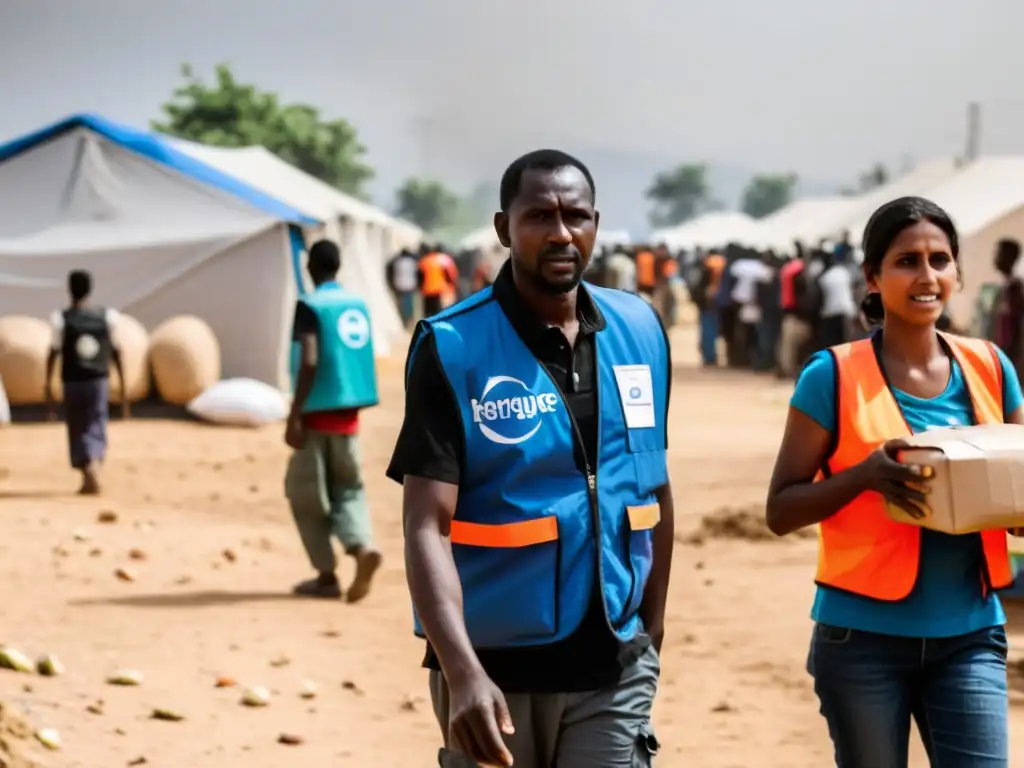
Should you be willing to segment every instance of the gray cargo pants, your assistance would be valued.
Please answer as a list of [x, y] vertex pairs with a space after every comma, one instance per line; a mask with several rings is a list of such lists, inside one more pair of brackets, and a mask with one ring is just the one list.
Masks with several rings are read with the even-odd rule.
[[285, 479], [285, 491], [303, 544], [312, 565], [318, 572], [333, 572], [337, 567], [337, 559], [332, 546], [331, 535], [336, 535], [348, 555], [372, 544], [371, 522], [360, 467], [361, 461], [357, 436], [337, 435], [309, 430], [306, 434], [305, 446], [293, 453], [289, 461]]
[[[654, 647], [649, 647], [636, 663], [625, 669], [618, 685], [614, 688], [581, 693], [559, 694], [505, 694], [515, 732], [504, 740], [514, 759], [514, 768], [651, 768], [658, 746], [651, 724], [651, 712], [660, 673], [660, 661]], [[475, 764], [456, 751], [457, 745], [448, 744], [449, 691], [442, 674], [431, 670], [429, 679], [432, 702], [446, 744], [439, 757], [440, 768], [475, 768]]]

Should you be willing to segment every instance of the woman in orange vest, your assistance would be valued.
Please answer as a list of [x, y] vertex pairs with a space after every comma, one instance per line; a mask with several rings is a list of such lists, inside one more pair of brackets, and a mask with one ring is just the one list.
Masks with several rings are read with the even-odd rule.
[[960, 279], [957, 232], [947, 213], [930, 201], [912, 197], [892, 201], [875, 211], [864, 232], [864, 271], [870, 293], [864, 303], [865, 314], [881, 326], [869, 338], [819, 352], [808, 361], [796, 384], [767, 502], [767, 525], [780, 536], [819, 523], [818, 591], [811, 611], [815, 624], [807, 665], [832, 739], [838, 768], [907, 768], [911, 719], [916, 722], [932, 766], [943, 768], [1008, 768], [1008, 747], [1005, 615], [995, 591], [1013, 582], [1005, 530], [954, 536], [891, 521], [885, 510], [886, 499], [920, 518], [932, 468], [900, 464], [895, 458], [906, 436], [932, 428], [991, 422], [1024, 423], [1021, 386], [1007, 358], [988, 342], [941, 334], [935, 326]]

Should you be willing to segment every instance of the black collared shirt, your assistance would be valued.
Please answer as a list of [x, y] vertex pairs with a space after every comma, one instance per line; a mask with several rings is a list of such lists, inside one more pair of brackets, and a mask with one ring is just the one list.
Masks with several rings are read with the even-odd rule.
[[[582, 285], [577, 297], [579, 331], [575, 346], [571, 346], [560, 329], [542, 324], [523, 302], [513, 281], [510, 264], [506, 263], [495, 280], [492, 294], [522, 340], [549, 371], [567, 397], [568, 407], [579, 429], [583, 445], [574, 447], [575, 460], [582, 471], [597, 461], [598, 424], [597, 373], [595, 362], [595, 334], [605, 327], [604, 317], [586, 289]], [[595, 590], [588, 613], [575, 633], [558, 643], [537, 647], [478, 651], [478, 658], [489, 676], [503, 691], [537, 693], [590, 691], [614, 685], [622, 674], [621, 645], [607, 624], [595, 581]], [[466, 450], [458, 407], [447, 381], [432, 336], [425, 339], [408, 373], [405, 419], [386, 475], [400, 483], [405, 474], [459, 484]], [[439, 671], [440, 667], [429, 643], [423, 666]]]

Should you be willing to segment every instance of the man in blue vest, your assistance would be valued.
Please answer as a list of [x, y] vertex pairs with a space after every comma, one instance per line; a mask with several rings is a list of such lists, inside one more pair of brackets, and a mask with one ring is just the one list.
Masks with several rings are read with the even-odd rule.
[[656, 689], [673, 539], [673, 507], [666, 462], [666, 425], [671, 367], [667, 337], [652, 307], [635, 294], [580, 284], [595, 244], [598, 222], [592, 176], [581, 162], [557, 150], [540, 150], [515, 160], [502, 177], [495, 231], [511, 255], [492, 285], [419, 324], [409, 351], [405, 419], [387, 475], [404, 485], [406, 565], [417, 634], [426, 638], [432, 702], [444, 736], [440, 765], [490, 764], [523, 768], [604, 768], [608, 766], [649, 766], [658, 747], [649, 716]]
[[286, 427], [286, 443], [294, 449], [286, 474], [285, 489], [305, 550], [318, 576], [295, 586], [296, 595], [337, 599], [343, 594], [336, 573], [337, 561], [331, 542], [332, 533], [338, 537], [346, 553], [355, 559], [355, 577], [345, 593], [348, 603], [364, 599], [382, 559], [372, 543], [370, 518], [361, 471], [358, 441], [358, 410], [379, 403], [369, 313], [365, 300], [339, 286], [340, 252], [336, 244], [323, 239], [310, 246], [307, 269], [316, 289], [298, 299], [292, 336], [296, 346], [293, 358], [294, 397]]

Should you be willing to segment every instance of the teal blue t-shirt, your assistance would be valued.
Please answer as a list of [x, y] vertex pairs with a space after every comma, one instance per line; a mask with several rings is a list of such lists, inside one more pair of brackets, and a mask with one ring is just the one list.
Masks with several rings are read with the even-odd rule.
[[[906, 599], [896, 602], [882, 601], [822, 586], [818, 587], [812, 610], [812, 619], [822, 623], [881, 634], [926, 638], [952, 637], [1005, 623], [1005, 616], [998, 596], [983, 597], [980, 578], [983, 556], [980, 534], [951, 535], [924, 529], [922, 533], [920, 569], [914, 589]], [[934, 428], [974, 425], [975, 421], [970, 399], [960, 367], [954, 361], [950, 379], [945, 391], [935, 398], [923, 399], [895, 389], [895, 398], [913, 432], [918, 433]], [[836, 372], [835, 360], [827, 350], [814, 355], [802, 371], [790, 403], [831, 433], [836, 429], [837, 417], [834, 399]], [[1020, 382], [1009, 359], [998, 352], [1003, 371], [1003, 410], [1008, 416], [1024, 403]]]

